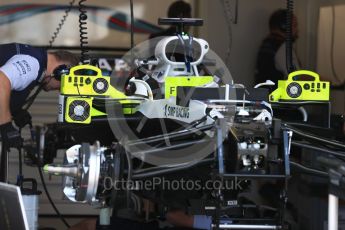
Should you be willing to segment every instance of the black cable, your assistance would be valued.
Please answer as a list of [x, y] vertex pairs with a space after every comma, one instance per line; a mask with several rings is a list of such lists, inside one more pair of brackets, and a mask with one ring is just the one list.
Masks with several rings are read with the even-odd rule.
[[19, 177], [22, 178], [23, 176], [23, 171], [22, 156], [22, 149], [20, 148], [18, 148], [19, 160]]
[[131, 25], [130, 29], [131, 37], [131, 43], [130, 45], [132, 46], [130, 46], [132, 50], [134, 47], [134, 13], [133, 0], [130, 0], [130, 9]]
[[31, 106], [40, 92], [42, 91], [43, 87], [49, 83], [51, 81], [52, 77], [51, 76], [48, 82], [44, 84], [40, 83], [40, 84], [36, 90], [33, 94], [33, 95], [28, 98], [25, 102], [24, 107], [23, 105], [23, 110], [26, 110], [27, 111]]
[[324, 177], [328, 177], [329, 175], [329, 174], [323, 171], [317, 170], [312, 168], [306, 167], [298, 163], [291, 161], [290, 160], [290, 165], [300, 169], [305, 172], [313, 175], [316, 175]]
[[[133, 166], [132, 162], [131, 155], [128, 151], [124, 149], [128, 164], [127, 179], [128, 182], [131, 182], [132, 180], [132, 172]], [[131, 195], [131, 191], [129, 188], [127, 191], [127, 207], [130, 208], [130, 201]]]
[[[160, 172], [158, 171], [168, 169], [172, 167], [166, 166], [156, 166], [154, 167], [148, 168], [135, 170], [134, 172], [136, 175], [140, 175], [144, 173], [153, 172]], [[199, 164], [210, 163], [214, 161], [214, 159], [205, 159], [196, 163], [192, 163], [186, 164], [182, 166], [177, 166], [178, 168], [182, 168], [187, 167], [191, 165]]]
[[80, 39], [80, 43], [81, 55], [80, 60], [83, 64], [87, 64], [89, 62], [88, 49], [87, 51], [86, 46], [88, 43], [87, 38], [88, 40], [87, 33], [87, 16], [85, 7], [84, 2], [85, 4], [86, 0], [80, 0], [78, 4], [79, 6], [79, 13], [80, 11], [79, 18], [79, 27]]
[[130, 43], [131, 49], [130, 53], [131, 55], [131, 67], [134, 63], [134, 50], [133, 52], [134, 44], [134, 13], [133, 0], [130, 0], [130, 15], [131, 19], [130, 34], [130, 39], [131, 45]]
[[130, 141], [127, 143], [126, 144], [127, 147], [135, 145], [140, 145], [144, 143], [147, 144], [154, 143], [158, 142], [163, 141], [168, 137], [171, 141], [173, 139], [185, 137], [190, 135], [194, 135], [195, 133], [205, 131], [210, 130], [215, 127], [214, 126], [213, 124], [209, 124], [201, 127], [195, 128], [186, 129], [181, 131], [175, 131], [167, 134], [167, 136], [163, 137], [162, 135], [158, 135], [145, 138], [136, 140], [134, 141]]
[[190, 62], [193, 62], [194, 60], [193, 45], [193, 37], [189, 35], [188, 36], [188, 40], [187, 47], [188, 59], [189, 65], [190, 67]]
[[25, 109], [27, 112], [35, 100], [38, 95], [42, 90], [45, 85], [50, 84], [48, 83], [52, 80], [53, 76], [52, 78], [51, 75], [49, 81], [44, 84], [40, 83], [40, 84], [36, 90], [33, 94], [33, 95], [28, 98], [25, 102], [23, 108], [24, 111]]
[[70, 229], [70, 226], [61, 214], [55, 205], [50, 195], [46, 186], [46, 185], [42, 171], [42, 170], [39, 165], [38, 167], [39, 175], [45, 192], [48, 199], [54, 210], [58, 216], [68, 229], [69, 227]]
[[295, 71], [296, 69], [293, 62], [293, 56], [292, 37], [292, 21], [294, 16], [293, 15], [293, 10], [294, 4], [293, 0], [287, 0], [287, 9], [286, 28], [286, 64], [287, 72], [290, 73]]
[[8, 160], [9, 150], [3, 141], [1, 139], [0, 144], [1, 148], [0, 153], [1, 153], [0, 158], [0, 182], [7, 183], [8, 183]]
[[130, 18], [131, 22], [130, 31], [130, 64], [131, 72], [127, 78], [125, 84], [124, 82], [124, 87], [123, 89], [126, 93], [126, 89], [129, 85], [129, 82], [132, 77], [134, 76], [136, 71], [134, 63], [134, 49], [133, 51], [134, 45], [134, 11], [133, 2], [134, 1], [130, 0]]
[[148, 172], [135, 174], [131, 177], [134, 179], [139, 179], [144, 178], [151, 177], [163, 174], [175, 172], [183, 170], [189, 169], [198, 165], [206, 162], [213, 161], [213, 159], [208, 159], [204, 160], [193, 163], [179, 167], [165, 168]]
[[28, 110], [31, 106], [40, 92], [42, 91], [44, 85], [42, 84], [40, 84], [32, 96], [29, 97], [26, 101], [23, 107], [24, 110]]
[[321, 126], [313, 125], [307, 123], [291, 122], [285, 122], [285, 124], [292, 126], [301, 127], [315, 129], [317, 129], [321, 131], [330, 131], [330, 128], [326, 128]]
[[73, 7], [73, 6], [75, 2], [75, 0], [73, 0], [69, 2], [69, 6], [65, 11], [63, 16], [58, 25], [58, 26], [52, 36], [49, 42], [49, 47], [51, 48], [58, 35], [62, 28], [69, 14], [69, 13]]
[[[76, 86], [77, 90], [79, 96], [82, 97], [81, 93], [80, 95], [79, 84], [77, 82]], [[85, 96], [84, 95], [84, 97], [85, 97]]]
[[299, 135], [305, 137], [315, 140], [335, 146], [345, 149], [345, 144], [343, 143], [334, 141], [329, 139], [323, 138], [318, 137], [312, 134], [304, 132], [298, 129], [297, 129], [285, 124], [286, 125], [284, 125], [286, 129], [290, 130]]
[[319, 147], [313, 146], [315, 145], [307, 144], [295, 141], [292, 141], [291, 144], [298, 147], [310, 149], [318, 151], [329, 154], [333, 155], [337, 157], [345, 158], [345, 152], [340, 152], [334, 151]]
[[131, 181], [132, 177], [133, 168], [132, 163], [131, 155], [128, 151], [124, 150], [125, 152], [126, 158], [128, 163], [128, 167], [127, 180], [130, 181]]
[[188, 42], [186, 46], [184, 39], [183, 38], [183, 32], [182, 30], [181, 34], [177, 33], [177, 36], [183, 47], [184, 55], [184, 60], [187, 70], [187, 72], [190, 72], [190, 67], [191, 69], [190, 63], [187, 57]]

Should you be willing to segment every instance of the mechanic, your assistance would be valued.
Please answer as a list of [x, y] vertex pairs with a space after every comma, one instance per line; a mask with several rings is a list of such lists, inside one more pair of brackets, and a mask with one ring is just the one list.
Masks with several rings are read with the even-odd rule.
[[[174, 2], [169, 6], [167, 14], [168, 18], [190, 18], [191, 16], [192, 9], [190, 4], [186, 2], [182, 1], [177, 1], [175, 2]], [[167, 36], [171, 36], [176, 34], [176, 26], [170, 26], [170, 27], [160, 32], [152, 34], [148, 37], [151, 39], [156, 37]], [[186, 27], [184, 29], [185, 31], [189, 31], [187, 30], [190, 28]]]
[[[278, 80], [282, 80], [287, 79], [286, 54], [286, 47], [285, 43], [286, 37], [286, 29], [287, 10], [281, 9], [276, 11], [270, 16], [269, 23], [269, 27], [270, 31], [269, 35], [265, 38], [261, 45], [258, 53], [256, 67], [255, 84], [257, 84], [270, 80], [277, 84]], [[299, 35], [297, 18], [294, 14], [292, 25], [292, 41], [294, 42], [298, 39], [298, 35]], [[293, 63], [297, 69], [301, 69], [299, 67], [300, 65], [295, 52], [293, 50]]]
[[13, 119], [18, 128], [22, 128], [31, 121], [31, 117], [29, 113], [21, 108], [28, 102], [28, 98], [31, 92], [36, 86], [40, 86], [44, 91], [57, 90], [60, 88], [60, 82], [53, 77], [53, 71], [58, 67], [65, 64], [71, 66], [77, 65], [79, 60], [76, 56], [69, 52], [63, 51], [48, 52], [44, 49], [38, 48], [23, 44], [13, 43], [0, 45], [0, 132], [3, 144], [7, 149], [13, 147], [17, 148], [22, 146], [22, 139], [18, 130], [12, 123]]

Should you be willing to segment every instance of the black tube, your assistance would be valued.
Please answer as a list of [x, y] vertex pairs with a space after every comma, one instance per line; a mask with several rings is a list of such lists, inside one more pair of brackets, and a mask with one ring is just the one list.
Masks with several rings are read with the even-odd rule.
[[131, 155], [128, 151], [124, 150], [125, 152], [126, 157], [128, 164], [127, 179], [129, 182], [131, 179], [133, 171], [132, 168], [133, 168], [132, 164]]
[[216, 137], [217, 141], [217, 149], [218, 167], [218, 173], [221, 175], [223, 175], [225, 170], [224, 169], [224, 157], [223, 138], [223, 131], [221, 126], [222, 124], [222, 120], [218, 120], [217, 131]]
[[[31, 106], [37, 97], [40, 92], [41, 92], [43, 88], [47, 83], [43, 84], [40, 84], [34, 93], [26, 100], [24, 105], [23, 108], [24, 110], [28, 110]], [[50, 83], [51, 78], [48, 80]]]
[[2, 142], [1, 142], [1, 154], [0, 171], [0, 182], [2, 182], [7, 183], [8, 177], [8, 153], [9, 149], [7, 148], [6, 143]]
[[233, 177], [249, 179], [254, 178], [271, 179], [285, 179], [286, 177], [287, 176], [280, 174], [282, 175], [272, 174], [223, 174], [222, 177], [227, 178], [235, 178]]
[[[96, 220], [99, 216], [100, 215], [95, 215], [79, 214], [81, 215], [75, 214], [68, 214], [63, 216], [70, 219], [74, 218], [72, 219], [81, 219], [81, 218], [85, 219], [96, 218]], [[41, 218], [56, 218], [56, 215], [54, 214], [39, 214], [38, 217]]]
[[[127, 151], [125, 150], [124, 149], [127, 160], [128, 164], [127, 178], [127, 181], [132, 181], [132, 163], [131, 154]], [[126, 192], [127, 198], [126, 196], [127, 200], [126, 198], [127, 204], [127, 208], [130, 208], [131, 198], [130, 200], [131, 196], [131, 190], [128, 189]]]
[[292, 131], [297, 134], [301, 136], [309, 138], [315, 140], [332, 145], [345, 149], [345, 144], [331, 140], [325, 138], [321, 138], [316, 136], [312, 134], [306, 133], [302, 131], [285, 124], [285, 128]]
[[[279, 101], [281, 102], [272, 103], [272, 107], [280, 108], [281, 106], [286, 105], [316, 105], [320, 104], [321, 105], [327, 104], [330, 102], [318, 101]], [[289, 108], [288, 106], [287, 108]]]
[[22, 152], [21, 148], [18, 148], [19, 162], [19, 176], [21, 179], [23, 175], [23, 171], [22, 156]]
[[159, 175], [168, 173], [180, 171], [192, 168], [193, 167], [200, 164], [210, 162], [214, 160], [212, 159], [207, 159], [194, 163], [192, 163], [188, 165], [180, 166], [182, 167], [177, 167], [167, 168], [151, 172], [136, 174], [135, 174], [131, 177], [134, 179], [139, 179], [156, 176]]
[[206, 125], [202, 127], [198, 128], [194, 128], [177, 132], [170, 133], [163, 136], [164, 135], [159, 135], [147, 138], [142, 139], [135, 141], [127, 143], [127, 146], [145, 144], [143, 143], [148, 144], [160, 141], [164, 141], [167, 138], [171, 139], [185, 136], [193, 134], [196, 132], [201, 131], [205, 131], [210, 129], [214, 127], [214, 125], [213, 124], [209, 125]]
[[339, 152], [326, 149], [318, 147], [308, 144], [301, 143], [296, 141], [292, 141], [292, 143], [291, 144], [295, 146], [302, 147], [300, 148], [305, 148], [314, 150], [329, 154], [333, 155], [338, 157], [345, 158], [345, 152]]
[[331, 129], [329, 128], [327, 128], [319, 126], [313, 125], [306, 123], [290, 122], [285, 122], [285, 124], [292, 126], [298, 126], [308, 128], [316, 129], [326, 131], [331, 131]]
[[[151, 172], [157, 171], [165, 169], [168, 169], [172, 167], [162, 166], [160, 167], [158, 166], [154, 167], [148, 168], [136, 170], [134, 172], [135, 174], [139, 174]], [[204, 159], [197, 163], [198, 165], [201, 164], [206, 163], [210, 163], [214, 161], [214, 159]], [[189, 164], [185, 164], [188, 166], [192, 164], [196, 164], [195, 163], [191, 163]], [[179, 166], [178, 166], [175, 168], [183, 168]], [[182, 166], [185, 167], [185, 166], [186, 165]]]
[[328, 173], [318, 170], [307, 167], [304, 166], [298, 163], [291, 161], [290, 160], [290, 164], [295, 167], [300, 169], [306, 173], [310, 174], [324, 177], [328, 177], [329, 175]]
[[47, 197], [54, 210], [60, 219], [65, 225], [68, 228], [70, 228], [70, 226], [64, 218], [60, 213], [56, 206], [55, 205], [50, 195], [46, 186], [46, 185], [42, 171], [42, 170], [39, 165], [38, 167], [39, 175], [42, 182], [43, 187]]
[[[264, 209], [273, 211], [277, 211], [277, 208], [272, 207], [265, 205], [255, 205], [247, 204], [244, 204], [240, 205], [235, 205], [224, 207], [223, 206], [222, 210], [228, 210], [234, 208], [243, 208], [247, 209], [251, 208], [262, 209], [262, 210]], [[230, 218], [234, 221], [237, 219], [235, 218]], [[264, 221], [262, 218], [261, 221]]]
[[156, 148], [157, 149], [149, 149], [144, 151], [132, 152], [133, 155], [140, 154], [146, 155], [147, 154], [151, 154], [158, 153], [160, 152], [169, 150], [174, 149], [183, 148], [192, 145], [202, 144], [207, 142], [206, 140], [202, 140], [203, 139], [199, 140], [193, 141], [181, 143], [169, 146]]
[[345, 162], [342, 160], [336, 158], [332, 158], [319, 156], [318, 158], [317, 156], [317, 161], [323, 165], [324, 166], [330, 169], [333, 169], [337, 171], [337, 173], [342, 173], [340, 174], [345, 175]]
[[131, 23], [130, 32], [131, 38], [130, 36], [131, 45], [130, 43], [131, 49], [131, 66], [134, 62], [134, 55], [133, 51], [134, 45], [134, 13], [133, 0], [130, 0], [130, 9]]

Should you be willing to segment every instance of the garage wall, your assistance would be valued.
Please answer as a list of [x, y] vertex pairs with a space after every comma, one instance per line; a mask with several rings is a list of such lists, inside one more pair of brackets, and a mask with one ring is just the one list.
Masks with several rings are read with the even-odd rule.
[[[332, 82], [337, 85], [345, 84], [345, 67], [343, 64], [345, 57], [345, 46], [344, 42], [345, 38], [345, 25], [342, 23], [345, 19], [344, 15], [345, 9], [345, 3], [341, 4], [338, 4], [333, 7], [329, 6], [321, 7], [320, 14], [320, 21], [318, 35], [318, 50], [317, 61], [318, 71], [323, 78]], [[333, 113], [338, 114], [345, 114], [345, 85], [344, 88], [340, 88], [337, 90], [333, 90], [331, 94], [332, 105], [332, 109]], [[332, 69], [331, 55], [333, 55], [333, 61], [334, 73]], [[332, 37], [332, 28], [334, 22], [335, 32]], [[333, 48], [333, 54], [330, 52]]]
[[[344, 42], [345, 36], [345, 25], [342, 23], [345, 19], [345, 3], [342, 5], [338, 5], [333, 8], [330, 6], [326, 6], [321, 8], [320, 13], [320, 20], [318, 38], [318, 56], [317, 60], [318, 68], [321, 74], [327, 76], [327, 79], [333, 81], [338, 84], [341, 84], [345, 79], [345, 68], [343, 64], [343, 60], [345, 59], [345, 46]], [[334, 66], [339, 79], [335, 77], [332, 71], [331, 56], [331, 48], [334, 52], [333, 54], [334, 62]], [[334, 39], [332, 33], [332, 24], [335, 23], [335, 28]], [[334, 40], [334, 50], [332, 44], [332, 37]], [[333, 11], [334, 9], [334, 21], [333, 20]]]

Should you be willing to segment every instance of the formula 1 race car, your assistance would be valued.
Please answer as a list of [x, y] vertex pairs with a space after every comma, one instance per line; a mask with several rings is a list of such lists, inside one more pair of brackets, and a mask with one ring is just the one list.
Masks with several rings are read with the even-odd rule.
[[[218, 229], [288, 229], [288, 224], [285, 218], [288, 182], [290, 175], [290, 152], [292, 140], [292, 131], [303, 134], [274, 116], [268, 89], [262, 88], [250, 88], [234, 83], [224, 63], [209, 50], [209, 44], [203, 39], [195, 38], [183, 33], [179, 28], [180, 33], [137, 47], [124, 58], [131, 67], [127, 79], [120, 79], [114, 72], [111, 76], [103, 74], [100, 68], [90, 65], [80, 65], [71, 68], [62, 75], [59, 103], [58, 123], [49, 124], [36, 140], [45, 144], [38, 144], [46, 173], [64, 177], [64, 194], [70, 201], [87, 203], [100, 210], [100, 224], [107, 225], [111, 208], [114, 216], [118, 215], [123, 209], [131, 209], [136, 219], [142, 217], [144, 199], [151, 201], [156, 207], [154, 216], [163, 217], [168, 210], [181, 209], [192, 215], [202, 215], [211, 217], [211, 227]], [[202, 19], [159, 19], [162, 24], [176, 25], [181, 28], [186, 25], [202, 25]], [[58, 149], [66, 149], [64, 165], [58, 165], [53, 163]], [[139, 51], [143, 49], [150, 50], [153, 43], [155, 54]], [[261, 193], [264, 188], [272, 192]], [[272, 85], [268, 82], [259, 85]], [[178, 186], [172, 186], [177, 181]], [[260, 199], [255, 198], [259, 193]]]

